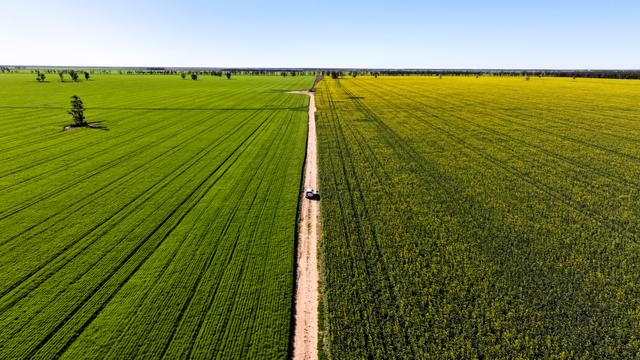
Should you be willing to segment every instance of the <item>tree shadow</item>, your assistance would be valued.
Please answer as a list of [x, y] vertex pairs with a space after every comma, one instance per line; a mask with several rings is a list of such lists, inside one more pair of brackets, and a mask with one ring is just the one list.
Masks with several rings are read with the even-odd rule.
[[104, 123], [104, 121], [96, 121], [94, 122], [88, 123], [87, 128], [92, 129], [102, 130], [105, 131], [109, 131], [110, 129], [101, 123]]
[[71, 131], [71, 130], [83, 128], [100, 130], [107, 131], [111, 130], [107, 127], [108, 126], [103, 125], [104, 121], [96, 121], [88, 123], [84, 126], [76, 126], [75, 124], [67, 125], [63, 126], [63, 131]]

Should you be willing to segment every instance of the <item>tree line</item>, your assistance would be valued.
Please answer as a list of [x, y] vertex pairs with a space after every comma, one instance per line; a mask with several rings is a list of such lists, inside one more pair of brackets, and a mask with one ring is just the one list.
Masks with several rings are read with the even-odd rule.
[[[198, 76], [203, 74], [202, 73], [196, 72], [190, 72], [192, 73], [184, 72], [180, 72], [180, 76], [183, 80], [187, 78], [188, 75], [192, 80], [198, 80]], [[221, 77], [223, 76], [223, 72], [219, 71], [221, 72], [214, 72], [204, 73], [212, 76], [216, 76]], [[231, 79], [233, 73], [229, 72], [225, 72], [224, 75], [227, 79]]]
[[528, 77], [557, 77], [619, 79], [640, 79], [640, 70], [324, 70], [322, 75], [334, 78], [355, 77], [362, 75], [378, 77], [379, 76], [477, 76]]
[[231, 68], [223, 69], [179, 69], [155, 67], [150, 68], [122, 69], [97, 68], [86, 70], [82, 70], [51, 68], [45, 68], [31, 69], [24, 67], [15, 67], [0, 66], [0, 73], [15, 73], [30, 69], [35, 74], [58, 74], [69, 75], [72, 81], [78, 81], [79, 77], [75, 79], [73, 72], [86, 77], [94, 73], [105, 74], [138, 75], [184, 75], [191, 77], [193, 73], [197, 76], [208, 76], [229, 77], [240, 75], [280, 76], [284, 77], [291, 76], [325, 76], [335, 78], [365, 76], [475, 76], [531, 77], [561, 77], [584, 78], [640, 79], [640, 70], [502, 70], [498, 69], [476, 70], [454, 69], [450, 70], [444, 69], [235, 69]]

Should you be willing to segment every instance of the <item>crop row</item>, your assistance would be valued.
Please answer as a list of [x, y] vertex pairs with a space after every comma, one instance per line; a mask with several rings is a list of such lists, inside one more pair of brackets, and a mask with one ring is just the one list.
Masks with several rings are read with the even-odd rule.
[[637, 356], [638, 340], [637, 282], [640, 275], [638, 265], [638, 182], [637, 139], [632, 135], [640, 130], [637, 111], [628, 115], [638, 86], [632, 82], [590, 81], [583, 83], [562, 79], [524, 81], [519, 79], [379, 78], [325, 80], [318, 91], [318, 125], [323, 201], [324, 346], [331, 358], [442, 358], [581, 357], [620, 358]]

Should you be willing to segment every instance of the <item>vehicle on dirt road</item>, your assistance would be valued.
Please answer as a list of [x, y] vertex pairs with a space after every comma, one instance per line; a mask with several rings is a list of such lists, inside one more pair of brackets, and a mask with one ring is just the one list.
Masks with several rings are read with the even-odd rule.
[[313, 189], [311, 188], [305, 188], [304, 192], [305, 198], [312, 200], [314, 200], [315, 199], [317, 195]]

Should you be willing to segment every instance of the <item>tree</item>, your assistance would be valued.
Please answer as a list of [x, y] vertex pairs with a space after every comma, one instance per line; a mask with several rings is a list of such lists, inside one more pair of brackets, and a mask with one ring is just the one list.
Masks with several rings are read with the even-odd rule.
[[84, 106], [82, 100], [76, 95], [71, 96], [71, 108], [68, 112], [72, 117], [74, 121], [73, 127], [80, 127], [89, 125], [85, 122], [84, 110]]
[[227, 79], [231, 79], [232, 74], [230, 73], [232, 72], [227, 72], [226, 75]]
[[90, 76], [90, 75], [89, 73], [85, 71], [84, 74], [85, 80], [89, 80]]
[[36, 79], [39, 82], [44, 82], [46, 78], [45, 74], [38, 71]]
[[69, 73], [73, 81], [75, 82], [79, 81], [79, 77], [78, 73], [74, 70], [71, 70]]
[[59, 71], [58, 74], [61, 82], [64, 82], [64, 73], [61, 71]]
[[198, 78], [198, 74], [196, 73], [192, 73], [191, 75], [191, 79], [193, 80], [197, 80]]
[[180, 75], [183, 80], [186, 78], [186, 73], [185, 72], [181, 72]]

